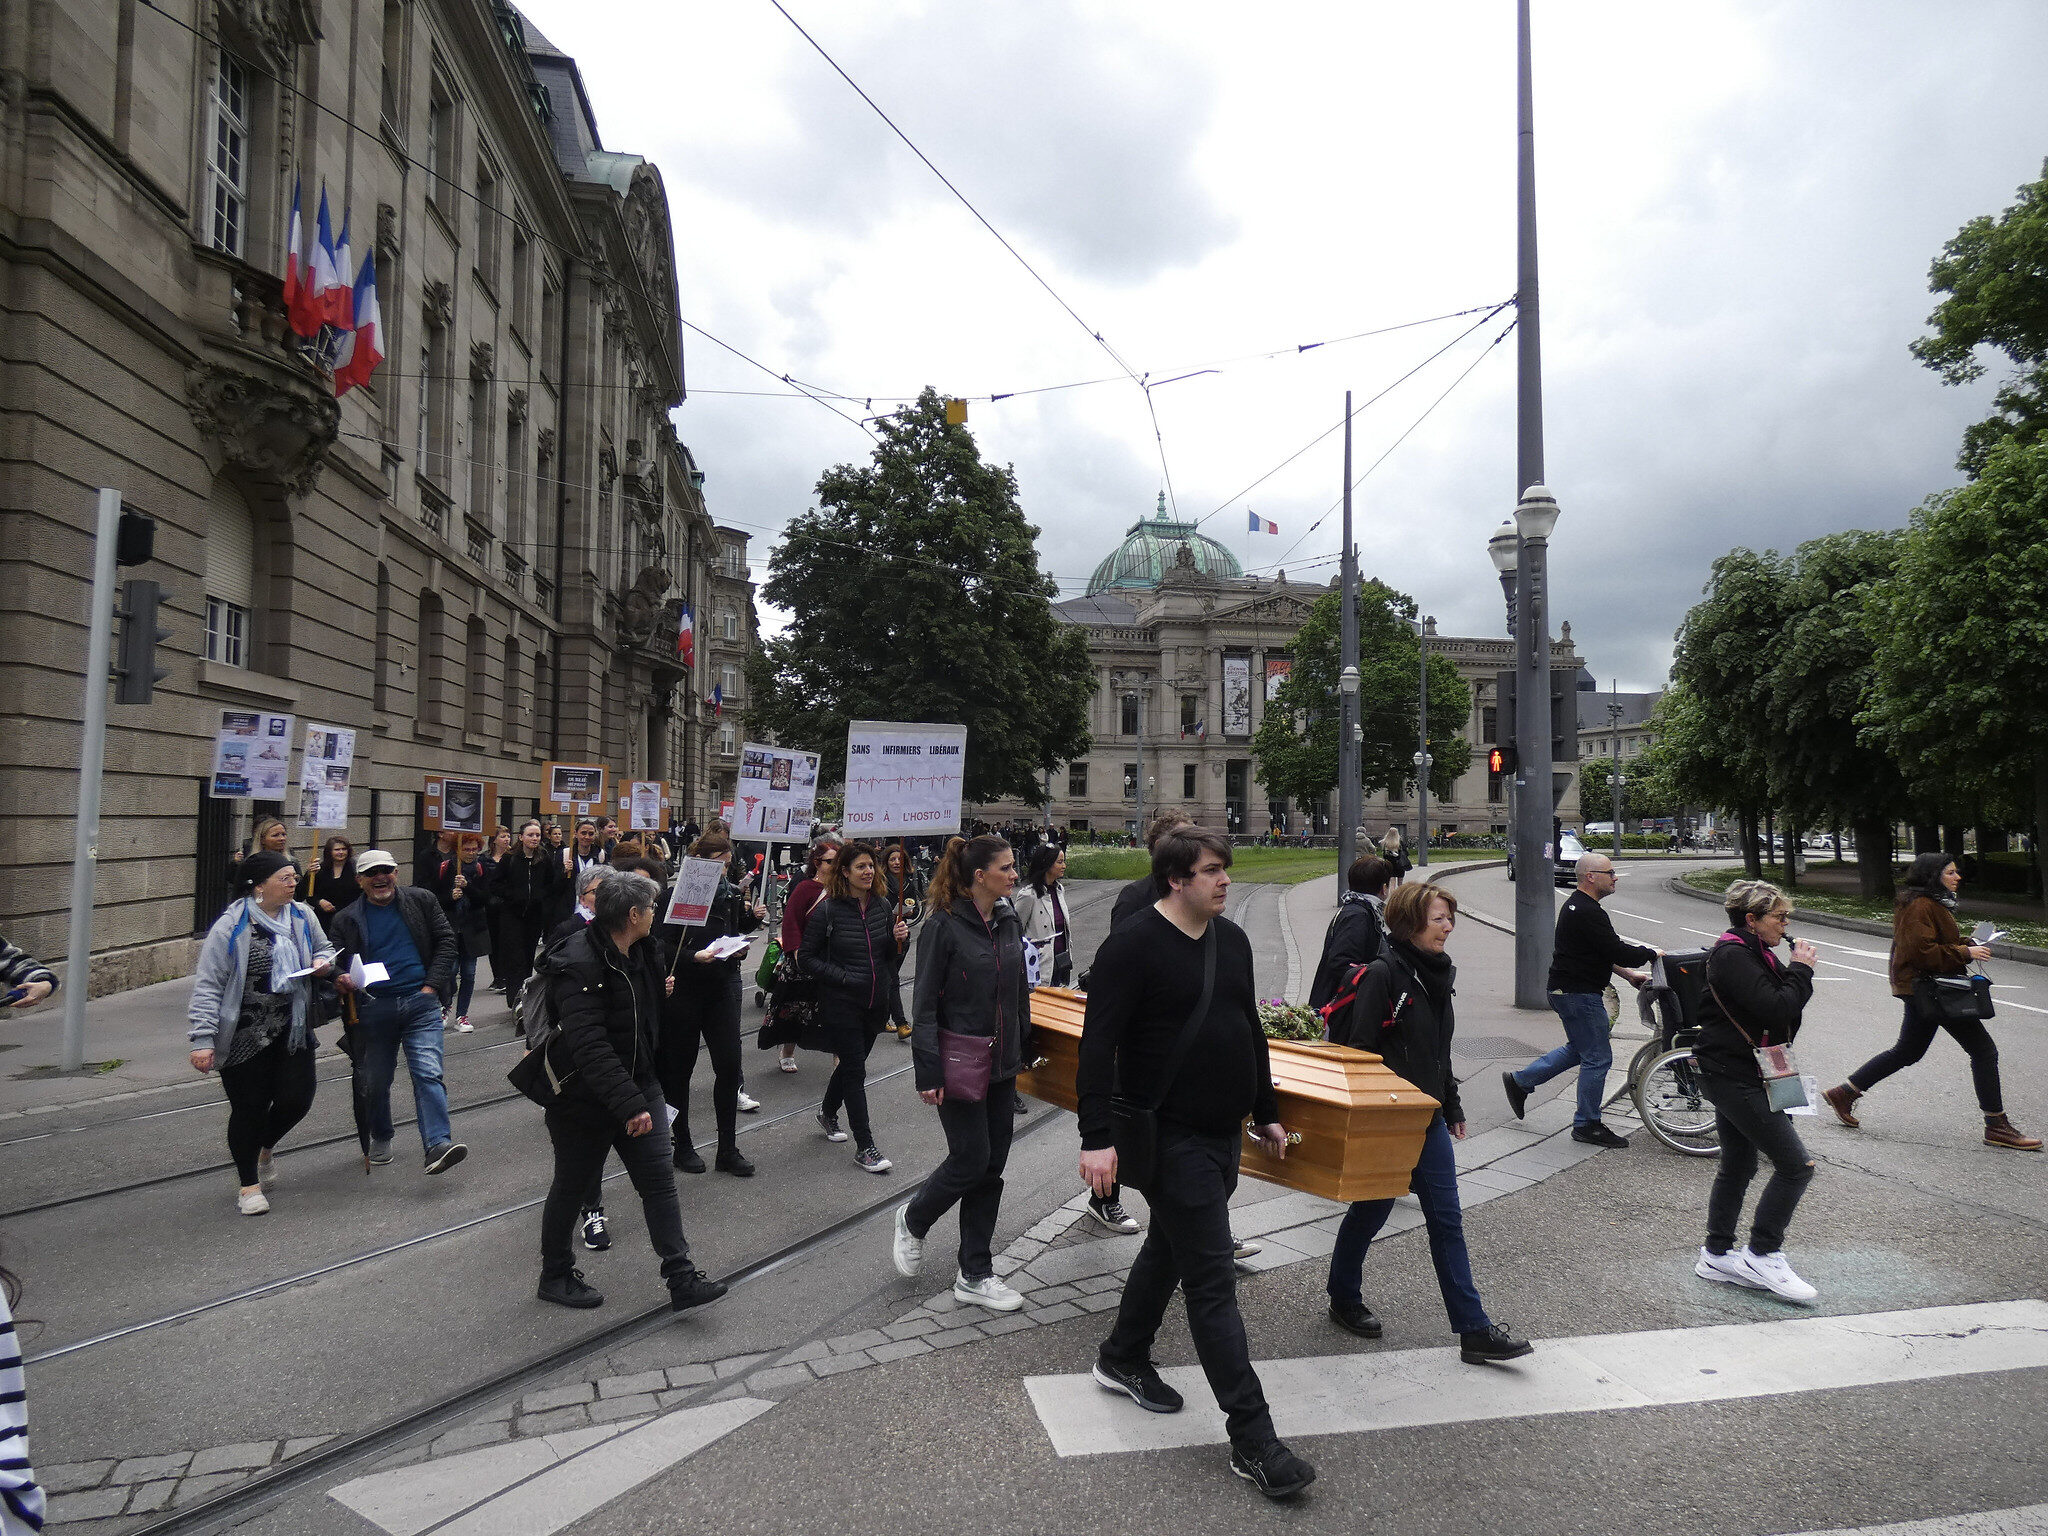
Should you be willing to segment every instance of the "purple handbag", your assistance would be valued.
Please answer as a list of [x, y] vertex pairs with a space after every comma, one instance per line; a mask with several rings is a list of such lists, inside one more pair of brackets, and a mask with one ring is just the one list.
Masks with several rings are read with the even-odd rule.
[[948, 1101], [979, 1103], [986, 1099], [991, 1079], [997, 1037], [972, 1035], [941, 1029], [937, 1031], [942, 1064], [944, 1094]]

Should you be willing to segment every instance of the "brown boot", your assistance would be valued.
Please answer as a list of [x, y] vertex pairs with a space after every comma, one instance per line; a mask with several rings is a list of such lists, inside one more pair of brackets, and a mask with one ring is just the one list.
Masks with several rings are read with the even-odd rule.
[[1846, 1083], [1823, 1090], [1822, 1097], [1845, 1126], [1856, 1128], [1861, 1122], [1852, 1112], [1853, 1103], [1862, 1096], [1860, 1091]]
[[2040, 1151], [2043, 1145], [2040, 1138], [2026, 1136], [2013, 1127], [2006, 1114], [1985, 1115], [1984, 1143], [1988, 1146], [2013, 1150]]

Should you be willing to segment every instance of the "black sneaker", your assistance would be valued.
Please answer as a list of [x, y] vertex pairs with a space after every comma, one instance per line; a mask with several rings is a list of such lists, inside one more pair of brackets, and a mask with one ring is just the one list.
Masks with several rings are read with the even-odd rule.
[[567, 1307], [578, 1309], [590, 1309], [603, 1305], [603, 1294], [585, 1282], [580, 1271], [573, 1269], [562, 1275], [553, 1277], [543, 1276], [536, 1291], [538, 1299]]
[[827, 1142], [842, 1143], [848, 1139], [846, 1133], [840, 1125], [836, 1115], [820, 1112], [815, 1118]]
[[701, 1156], [687, 1140], [677, 1140], [674, 1146], [672, 1158], [673, 1164], [677, 1170], [688, 1174], [699, 1175], [705, 1173], [707, 1165]]
[[1329, 1307], [1329, 1318], [1341, 1328], [1357, 1336], [1368, 1339], [1380, 1339], [1383, 1334], [1383, 1325], [1374, 1313], [1362, 1303], [1345, 1302], [1333, 1299]]
[[1086, 1208], [1086, 1215], [1106, 1231], [1122, 1235], [1134, 1234], [1141, 1230], [1139, 1222], [1128, 1214], [1120, 1201], [1091, 1197]]
[[1276, 1439], [1256, 1447], [1233, 1444], [1230, 1459], [1232, 1473], [1250, 1482], [1269, 1499], [1280, 1500], [1295, 1496], [1315, 1480], [1314, 1468]]
[[437, 1175], [457, 1165], [466, 1158], [468, 1149], [464, 1144], [447, 1142], [430, 1149], [426, 1155], [425, 1172], [430, 1175]]
[[611, 1245], [606, 1219], [602, 1206], [584, 1210], [581, 1219], [581, 1240], [586, 1249], [597, 1251], [608, 1250]]
[[1501, 1363], [1533, 1354], [1533, 1345], [1525, 1340], [1515, 1338], [1505, 1325], [1493, 1324], [1486, 1331], [1461, 1334], [1461, 1359], [1464, 1363], [1477, 1364]]
[[755, 1164], [735, 1147], [728, 1147], [720, 1150], [716, 1155], [715, 1166], [717, 1170], [739, 1177], [752, 1177], [756, 1171]]
[[1505, 1071], [1501, 1074], [1508, 1105], [1518, 1120], [1524, 1118], [1526, 1102], [1531, 1090], [1520, 1085], [1512, 1072]]
[[1628, 1148], [1629, 1140], [1610, 1129], [1602, 1122], [1597, 1121], [1587, 1125], [1574, 1125], [1571, 1135], [1574, 1141], [1612, 1149]]
[[1142, 1408], [1154, 1413], [1173, 1413], [1185, 1407], [1183, 1396], [1165, 1383], [1150, 1359], [1132, 1366], [1117, 1365], [1098, 1356], [1092, 1375], [1097, 1384], [1107, 1389], [1124, 1393]]
[[728, 1288], [725, 1283], [712, 1279], [700, 1270], [693, 1269], [669, 1284], [672, 1311], [679, 1312], [710, 1303], [725, 1295]]

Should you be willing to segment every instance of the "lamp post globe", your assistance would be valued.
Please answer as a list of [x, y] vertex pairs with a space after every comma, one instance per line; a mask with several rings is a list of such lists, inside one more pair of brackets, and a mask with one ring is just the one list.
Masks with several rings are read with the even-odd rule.
[[1488, 541], [1488, 555], [1498, 574], [1503, 590], [1507, 616], [1507, 634], [1515, 635], [1516, 596], [1515, 591], [1516, 573], [1520, 550], [1520, 534], [1512, 518], [1504, 521]]

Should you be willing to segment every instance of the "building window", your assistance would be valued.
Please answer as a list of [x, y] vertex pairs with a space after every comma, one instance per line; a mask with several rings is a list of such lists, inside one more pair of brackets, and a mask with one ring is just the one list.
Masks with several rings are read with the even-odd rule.
[[403, 67], [404, 7], [402, 0], [385, 0], [382, 29], [382, 110], [384, 122], [402, 138], [405, 122], [400, 100], [400, 93]]
[[523, 740], [525, 711], [521, 694], [521, 676], [523, 656], [516, 634], [508, 634], [504, 645], [503, 678], [503, 736], [507, 745], [516, 745]]
[[1488, 800], [1490, 804], [1501, 804], [1504, 800], [1504, 783], [1505, 775], [1499, 772], [1489, 770], [1488, 779]]
[[1123, 799], [1134, 799], [1137, 792], [1139, 765], [1135, 762], [1123, 764]]
[[468, 458], [469, 512], [474, 521], [488, 528], [491, 524], [492, 503], [492, 418], [490, 408], [490, 383], [487, 379], [473, 378], [470, 385]]
[[443, 665], [443, 611], [440, 598], [431, 590], [423, 589], [419, 595], [416, 628], [416, 692], [415, 721], [420, 728], [427, 728], [443, 724], [444, 695], [442, 686], [445, 673]]
[[476, 244], [474, 258], [475, 271], [495, 293], [498, 283], [497, 253], [500, 240], [499, 181], [494, 169], [479, 155], [475, 190]]
[[1487, 743], [1494, 743], [1498, 741], [1497, 732], [1498, 711], [1496, 706], [1488, 705], [1481, 708], [1481, 726], [1480, 741]]
[[1120, 702], [1119, 733], [1128, 736], [1136, 736], [1140, 730], [1139, 696], [1133, 693], [1121, 695]]
[[511, 238], [511, 283], [510, 306], [512, 323], [523, 339], [531, 340], [529, 325], [530, 317], [532, 266], [532, 242], [516, 207]]
[[737, 740], [735, 728], [730, 722], [720, 725], [718, 736], [718, 749], [721, 755], [732, 756], [737, 752]]
[[739, 622], [737, 614], [729, 609], [721, 613], [721, 637], [729, 641], [739, 638]]
[[208, 154], [210, 222], [209, 238], [212, 248], [238, 257], [244, 255], [249, 193], [249, 169], [250, 78], [247, 69], [234, 55], [221, 51], [212, 94], [212, 138]]
[[550, 358], [550, 347], [557, 333], [560, 301], [559, 285], [553, 274], [544, 268], [542, 278], [541, 322], [539, 337], [535, 338], [541, 358], [544, 372]]
[[737, 668], [733, 665], [728, 664], [721, 667], [720, 685], [723, 699], [729, 704], [737, 697]]
[[255, 523], [244, 501], [232, 487], [221, 481], [214, 486], [209, 500], [205, 552], [206, 659], [229, 666], [247, 667], [251, 661], [256, 559]]
[[481, 736], [486, 733], [487, 717], [486, 680], [489, 672], [486, 626], [482, 618], [473, 616], [467, 621], [465, 651], [463, 661], [466, 684], [464, 703], [464, 728], [467, 734]]
[[741, 545], [729, 543], [725, 546], [724, 573], [728, 578], [736, 580], [743, 579], [745, 575], [744, 557]]
[[1089, 770], [1087, 762], [1071, 763], [1068, 772], [1068, 794], [1070, 798], [1086, 798], [1089, 792], [1088, 787]]
[[524, 417], [516, 411], [508, 410], [506, 421], [506, 462], [507, 492], [505, 538], [507, 551], [525, 555], [528, 471], [526, 463], [527, 449]]
[[1183, 737], [1193, 733], [1198, 723], [1197, 712], [1200, 703], [1195, 695], [1183, 695], [1180, 699], [1180, 730]]
[[243, 606], [221, 599], [209, 596], [206, 601], [206, 659], [236, 668], [246, 666], [246, 649], [248, 610]]
[[454, 190], [456, 149], [455, 112], [452, 94], [437, 75], [430, 83], [426, 130], [425, 163], [430, 175], [427, 188], [428, 198], [446, 210]]
[[1091, 822], [1089, 818], [1074, 818], [1069, 821], [1068, 825], [1069, 831], [1086, 832], [1091, 830]]
[[389, 671], [392, 660], [391, 609], [392, 584], [387, 566], [380, 562], [376, 569], [376, 590], [375, 673], [373, 681], [373, 706], [379, 713], [388, 710], [389, 684]]
[[549, 687], [549, 655], [545, 649], [537, 649], [533, 656], [533, 708], [534, 722], [531, 738], [532, 743], [538, 747], [542, 739], [541, 718], [552, 709]]
[[1197, 768], [1195, 764], [1183, 764], [1183, 785], [1182, 794], [1184, 799], [1193, 799], [1197, 792]]

